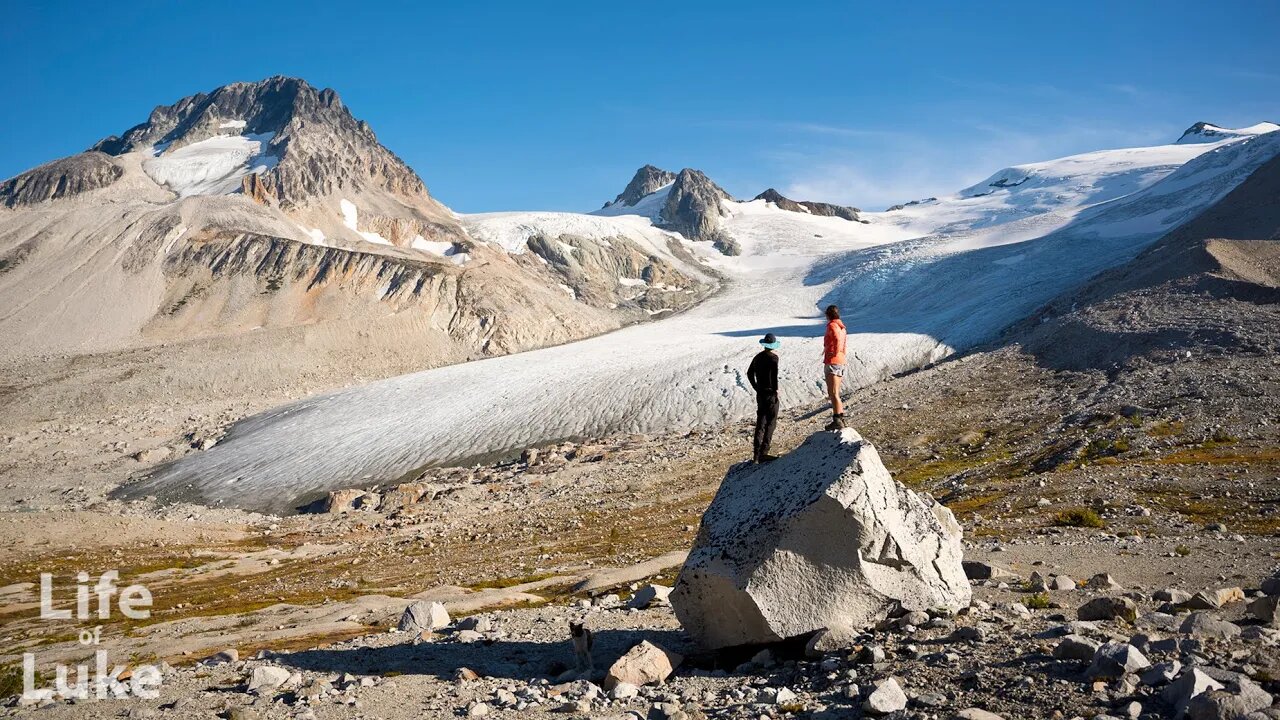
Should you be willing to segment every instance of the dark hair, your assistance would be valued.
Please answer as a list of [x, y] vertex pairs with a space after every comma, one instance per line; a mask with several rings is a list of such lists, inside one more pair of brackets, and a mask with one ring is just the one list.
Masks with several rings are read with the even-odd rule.
[[840, 318], [839, 308], [833, 304], [826, 307], [825, 314], [828, 320], [831, 320]]

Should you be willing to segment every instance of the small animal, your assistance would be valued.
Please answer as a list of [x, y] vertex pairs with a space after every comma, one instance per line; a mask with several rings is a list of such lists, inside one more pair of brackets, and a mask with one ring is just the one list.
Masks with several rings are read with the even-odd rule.
[[594, 666], [592, 655], [594, 640], [592, 631], [585, 627], [585, 623], [577, 622], [570, 622], [571, 637], [576, 660], [576, 669], [580, 672], [594, 672]]

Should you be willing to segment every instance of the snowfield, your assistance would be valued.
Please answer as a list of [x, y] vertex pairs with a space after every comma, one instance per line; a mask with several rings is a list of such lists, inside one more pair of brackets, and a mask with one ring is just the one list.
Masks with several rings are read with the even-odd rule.
[[[862, 386], [993, 338], [1000, 330], [1104, 268], [1126, 261], [1158, 237], [1224, 195], [1263, 162], [1280, 153], [1280, 133], [1234, 135], [1222, 141], [1100, 152], [1009, 168], [953, 196], [888, 212], [863, 215], [869, 224], [779, 210], [761, 201], [731, 204], [725, 227], [743, 246], [743, 256], [727, 258], [700, 244], [683, 242], [729, 278], [722, 293], [679, 315], [563, 346], [420, 372], [298, 401], [237, 423], [214, 449], [188, 456], [125, 492], [285, 513], [333, 488], [392, 483], [419, 467], [511, 452], [539, 443], [617, 432], [660, 432], [718, 424], [752, 415], [755, 399], [743, 374], [761, 335], [771, 331], [781, 339], [781, 394], [784, 408], [823, 397], [820, 306], [839, 303], [849, 328], [849, 385]], [[653, 227], [648, 209], [660, 207], [665, 188], [642, 200], [638, 208], [609, 208], [603, 216], [568, 213], [507, 213], [463, 217], [472, 236], [520, 253], [530, 234], [632, 237], [663, 244], [670, 235]]]
[[167, 187], [179, 196], [230, 194], [241, 187], [242, 178], [250, 174], [264, 172], [276, 166], [277, 159], [264, 151], [274, 136], [269, 133], [214, 137], [170, 151], [166, 148], [157, 148], [157, 155], [143, 161], [143, 170], [157, 183]]

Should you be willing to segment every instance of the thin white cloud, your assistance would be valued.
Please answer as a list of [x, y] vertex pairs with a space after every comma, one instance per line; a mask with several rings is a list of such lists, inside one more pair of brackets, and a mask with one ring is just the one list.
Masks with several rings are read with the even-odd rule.
[[1056, 126], [1036, 132], [983, 123], [970, 125], [978, 136], [962, 143], [952, 139], [906, 134], [896, 138], [880, 138], [873, 149], [866, 144], [798, 149], [772, 150], [762, 156], [777, 167], [785, 179], [782, 192], [789, 197], [838, 203], [872, 209], [922, 198], [955, 193], [1010, 165], [1040, 161], [1091, 150], [1172, 142], [1180, 131], [1166, 127], [1140, 128], [1116, 128], [1062, 120]]

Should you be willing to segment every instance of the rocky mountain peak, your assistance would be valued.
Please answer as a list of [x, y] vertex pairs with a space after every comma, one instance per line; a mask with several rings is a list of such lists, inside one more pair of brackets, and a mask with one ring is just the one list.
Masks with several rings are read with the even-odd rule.
[[1184, 144], [1188, 142], [1200, 142], [1211, 141], [1215, 139], [1221, 139], [1226, 136], [1222, 133], [1222, 129], [1208, 122], [1201, 121], [1195, 123], [1186, 130], [1184, 132], [1177, 141], [1178, 144]]
[[1244, 128], [1227, 128], [1210, 123], [1201, 121], [1194, 124], [1183, 133], [1176, 142], [1176, 144], [1211, 143], [1229, 139], [1260, 135], [1280, 130], [1280, 124], [1264, 121]]
[[625, 188], [613, 201], [605, 203], [604, 207], [609, 207], [614, 205], [633, 206], [646, 196], [673, 182], [676, 178], [675, 174], [652, 165], [648, 164], [638, 169], [632, 179]]
[[723, 203], [733, 201], [732, 197], [699, 170], [684, 168], [675, 178], [665, 201], [661, 215], [663, 227], [680, 233], [692, 240], [710, 241], [722, 252], [728, 255], [738, 255], [741, 251], [739, 245], [721, 228], [720, 219], [730, 213]]
[[222, 138], [244, 138], [258, 143], [265, 167], [254, 187], [277, 200], [283, 208], [299, 207], [344, 188], [354, 193], [367, 188], [380, 189], [402, 197], [426, 200], [427, 190], [419, 176], [393, 153], [381, 145], [367, 123], [354, 118], [333, 89], [317, 89], [300, 78], [277, 76], [256, 82], [234, 82], [207, 93], [199, 93], [154, 109], [146, 122], [98, 142], [92, 149], [112, 156], [152, 148], [157, 158], [171, 155], [196, 144]]
[[755, 197], [754, 200], [763, 200], [781, 209], [796, 212], [802, 212], [819, 216], [836, 217], [852, 221], [859, 221], [857, 208], [812, 201], [794, 201], [784, 196], [775, 189], [769, 188]]

